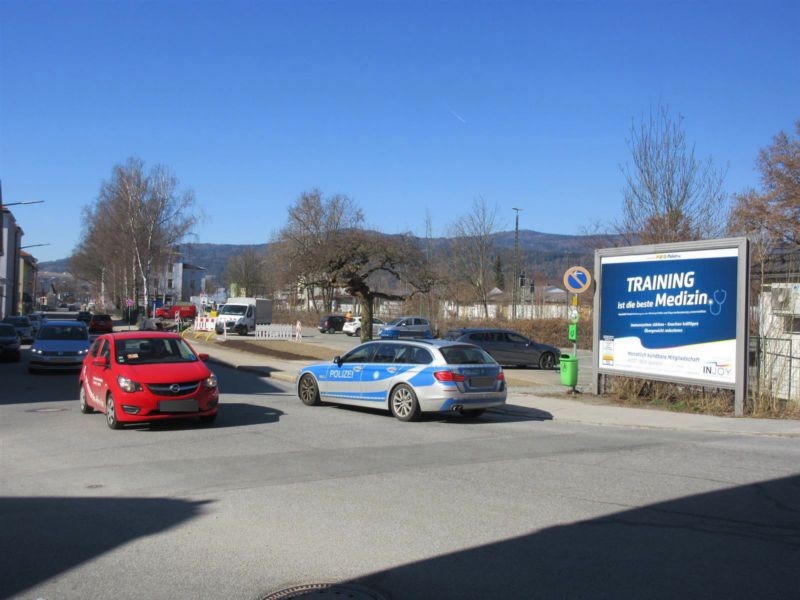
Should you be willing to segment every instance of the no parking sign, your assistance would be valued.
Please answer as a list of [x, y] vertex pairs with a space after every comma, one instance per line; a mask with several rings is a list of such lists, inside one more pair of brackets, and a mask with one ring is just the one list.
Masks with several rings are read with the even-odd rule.
[[581, 293], [587, 290], [591, 284], [592, 280], [591, 274], [589, 272], [586, 268], [579, 266], [570, 267], [565, 273], [563, 280], [564, 286], [570, 291], [574, 293]]

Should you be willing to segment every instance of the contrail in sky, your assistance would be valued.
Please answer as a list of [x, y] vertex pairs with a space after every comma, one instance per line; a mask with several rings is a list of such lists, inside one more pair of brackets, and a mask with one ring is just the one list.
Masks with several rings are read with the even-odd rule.
[[466, 120], [464, 119], [457, 113], [452, 109], [448, 107], [449, 112], [457, 119], [463, 123], [466, 124]]

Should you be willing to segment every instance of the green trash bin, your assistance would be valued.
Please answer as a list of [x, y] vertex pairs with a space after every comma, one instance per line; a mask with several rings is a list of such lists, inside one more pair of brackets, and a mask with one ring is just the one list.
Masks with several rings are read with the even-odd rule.
[[576, 386], [578, 378], [578, 357], [567, 354], [562, 354], [560, 358], [560, 374], [561, 384], [565, 386], [574, 387]]

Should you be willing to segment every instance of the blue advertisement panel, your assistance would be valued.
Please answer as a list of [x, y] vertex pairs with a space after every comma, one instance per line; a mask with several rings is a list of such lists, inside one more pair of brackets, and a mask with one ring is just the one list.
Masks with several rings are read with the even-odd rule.
[[736, 382], [737, 320], [739, 249], [735, 247], [637, 255], [604, 256], [600, 261], [601, 270], [598, 368], [605, 372], [614, 371], [696, 380], [700, 383], [731, 385]]

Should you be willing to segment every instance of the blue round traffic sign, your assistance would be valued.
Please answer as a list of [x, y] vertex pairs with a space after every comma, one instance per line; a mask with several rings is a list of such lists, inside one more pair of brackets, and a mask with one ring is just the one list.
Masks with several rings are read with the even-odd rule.
[[586, 268], [579, 266], [573, 266], [566, 270], [563, 278], [564, 286], [570, 291], [574, 293], [581, 293], [587, 290], [591, 284], [592, 280], [591, 274], [589, 272]]

